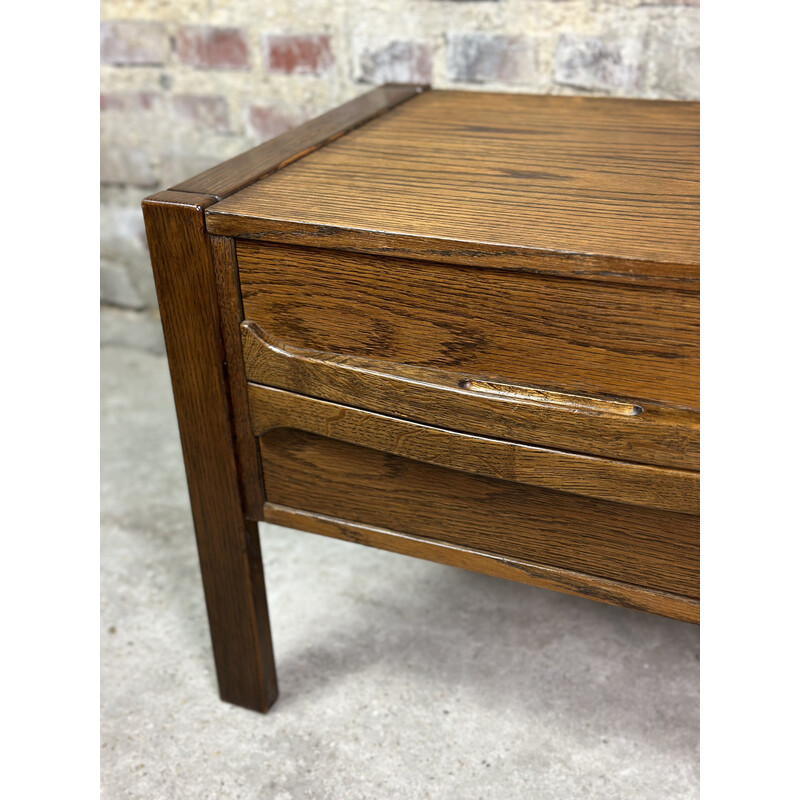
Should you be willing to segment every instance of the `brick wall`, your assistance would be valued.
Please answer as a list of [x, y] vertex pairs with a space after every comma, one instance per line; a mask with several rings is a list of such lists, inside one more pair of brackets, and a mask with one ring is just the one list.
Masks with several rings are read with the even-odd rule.
[[699, 0], [341, 0], [186, 0], [170, 3], [159, 0], [103, 0], [101, 7], [101, 299], [125, 311], [108, 322], [105, 339], [124, 338], [137, 314], [152, 319], [155, 299], [139, 205], [142, 197], [179, 181], [384, 82], [430, 82], [433, 86], [533, 93], [582, 94], [684, 99], [699, 98]]

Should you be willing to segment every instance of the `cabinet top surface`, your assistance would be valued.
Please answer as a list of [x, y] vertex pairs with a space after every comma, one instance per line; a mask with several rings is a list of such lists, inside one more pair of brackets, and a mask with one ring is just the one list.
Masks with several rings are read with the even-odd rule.
[[208, 214], [241, 216], [303, 226], [477, 243], [559, 254], [586, 254], [615, 261], [628, 260], [687, 266], [699, 264], [699, 103], [430, 90], [422, 93], [293, 163], [210, 207]]

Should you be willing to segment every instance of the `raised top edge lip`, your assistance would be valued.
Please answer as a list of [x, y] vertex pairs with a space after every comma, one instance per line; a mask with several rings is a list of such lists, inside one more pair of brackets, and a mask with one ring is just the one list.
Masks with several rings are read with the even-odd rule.
[[430, 90], [430, 84], [405, 83], [387, 83], [372, 89], [248, 150], [218, 164], [169, 188], [172, 191], [213, 195], [218, 201], [226, 198], [355, 129], [397, 106]]

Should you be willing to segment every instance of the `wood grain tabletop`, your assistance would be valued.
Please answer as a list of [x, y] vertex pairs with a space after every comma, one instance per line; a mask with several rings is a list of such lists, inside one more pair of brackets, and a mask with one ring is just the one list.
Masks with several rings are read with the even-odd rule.
[[[470, 243], [486, 247], [591, 260], [599, 277], [605, 264], [609, 270], [655, 271], [691, 283], [696, 280], [699, 261], [699, 103], [687, 102], [523, 95], [431, 90], [418, 95], [290, 165], [219, 202], [208, 210], [209, 231], [309, 244], [312, 235], [317, 246], [342, 246], [342, 230], [353, 234], [345, 243], [353, 249], [367, 249], [394, 236], [439, 243], [437, 254], [417, 257], [455, 261]], [[442, 243], [449, 243], [456, 257], [448, 259]], [[397, 254], [412, 254], [409, 246]]]

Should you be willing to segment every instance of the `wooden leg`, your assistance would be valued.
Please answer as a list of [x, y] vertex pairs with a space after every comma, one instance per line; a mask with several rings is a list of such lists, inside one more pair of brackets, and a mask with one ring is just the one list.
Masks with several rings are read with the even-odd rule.
[[264, 713], [278, 696], [257, 523], [246, 518], [238, 463], [221, 321], [211, 249], [204, 222], [204, 209], [216, 200], [214, 196], [166, 190], [143, 201], [143, 209], [171, 373], [220, 692], [222, 699]]

